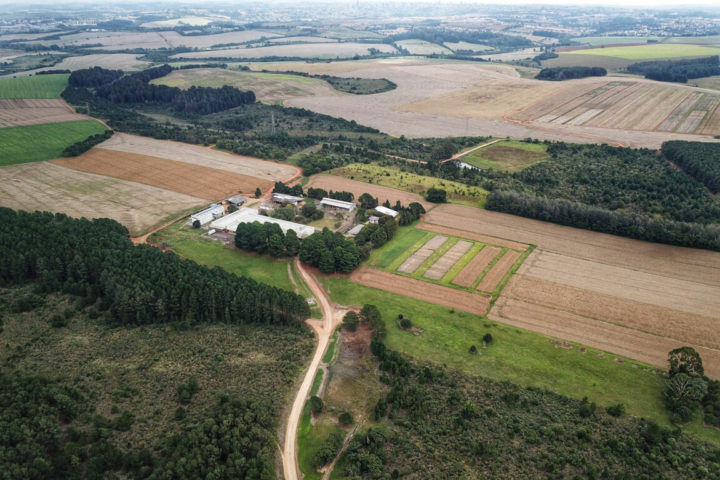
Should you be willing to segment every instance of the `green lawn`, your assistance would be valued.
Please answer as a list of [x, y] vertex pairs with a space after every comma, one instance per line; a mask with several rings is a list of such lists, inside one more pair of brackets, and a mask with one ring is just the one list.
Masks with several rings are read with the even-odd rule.
[[26, 76], [15, 78], [0, 78], [0, 99], [48, 98], [58, 98], [67, 85], [69, 74], [51, 74], [45, 75]]
[[577, 50], [563, 53], [566, 55], [594, 55], [615, 57], [634, 60], [681, 57], [702, 56], [710, 56], [720, 54], [720, 48], [703, 46], [688, 44], [648, 44], [648, 45], [612, 47]]
[[464, 156], [459, 160], [472, 165], [484, 169], [492, 169], [505, 171], [510, 173], [519, 171], [547, 158], [547, 146], [543, 143], [533, 143], [511, 140], [495, 143]]
[[578, 37], [571, 39], [576, 42], [593, 46], [621, 44], [636, 43], [645, 43], [649, 40], [661, 40], [661, 37], [651, 36], [591, 36], [587, 37]]
[[0, 166], [59, 158], [65, 148], [92, 135], [103, 133], [107, 129], [97, 121], [76, 121], [71, 122], [4, 128], [0, 130]]
[[[664, 425], [670, 425], [663, 398], [665, 378], [646, 366], [626, 358], [623, 364], [615, 361], [616, 355], [604, 353], [604, 358], [599, 357], [603, 352], [586, 347], [586, 353], [581, 353], [577, 344], [570, 349], [556, 347], [550, 339], [542, 335], [493, 322], [485, 318], [461, 312], [451, 313], [449, 309], [399, 295], [355, 284], [346, 278], [323, 276], [321, 282], [334, 301], [347, 305], [375, 304], [380, 309], [388, 329], [386, 341], [388, 347], [420, 359], [447, 365], [465, 372], [523, 385], [544, 388], [575, 398], [587, 397], [602, 406], [624, 402], [629, 413], [636, 416], [652, 418]], [[711, 442], [720, 443], [720, 431], [701, 427], [698, 422], [687, 429]], [[394, 321], [401, 313], [424, 331], [417, 336], [398, 328]], [[483, 348], [482, 336], [490, 332], [495, 340], [489, 347]], [[477, 345], [480, 355], [472, 355], [468, 352], [471, 345]]]
[[402, 256], [406, 258], [413, 253], [430, 238], [435, 234], [414, 228], [399, 228], [393, 240], [382, 247], [372, 251], [368, 262], [371, 266], [383, 269], [387, 269], [398, 258]]

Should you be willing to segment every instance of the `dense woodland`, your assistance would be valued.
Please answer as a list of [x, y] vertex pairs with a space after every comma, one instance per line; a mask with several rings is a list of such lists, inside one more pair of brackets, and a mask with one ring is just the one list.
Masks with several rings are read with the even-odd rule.
[[562, 67], [544, 68], [537, 74], [535, 78], [540, 80], [559, 81], [596, 76], [603, 76], [607, 75], [606, 69], [601, 67], [592, 67], [576, 66], [574, 67]]
[[720, 474], [720, 450], [686, 435], [660, 426], [652, 422], [625, 416], [621, 405], [602, 410], [594, 404], [565, 397], [546, 390], [519, 387], [510, 383], [469, 376], [439, 366], [409, 363], [403, 356], [386, 350], [378, 340], [373, 340], [372, 351], [378, 357], [381, 381], [388, 386], [387, 393], [379, 399], [374, 410], [376, 425], [368, 427], [353, 438], [343, 458], [341, 478], [379, 479], [384, 478], [528, 478], [548, 479], [568, 478], [648, 480], [657, 478], [674, 479], [717, 478]]
[[117, 325], [132, 325], [166, 323], [189, 325], [207, 322], [246, 323], [297, 323], [309, 316], [309, 308], [302, 297], [243, 277], [238, 277], [218, 268], [210, 269], [149, 246], [133, 246], [124, 227], [110, 219], [84, 220], [72, 219], [61, 214], [16, 212], [2, 207], [0, 214], [3, 230], [0, 236], [0, 286], [8, 286], [35, 280], [41, 292], [63, 292], [83, 297], [88, 305], [94, 305], [96, 314]]
[[682, 168], [684, 172], [701, 182], [706, 186], [714, 193], [720, 192], [720, 144], [715, 143], [701, 142], [669, 141], [662, 144], [662, 153], [667, 159]]
[[661, 60], [642, 62], [632, 64], [627, 67], [627, 72], [643, 75], [649, 79], [670, 82], [679, 82], [684, 83], [691, 79], [720, 75], [720, 58], [716, 56], [695, 59]]
[[354, 241], [346, 238], [340, 233], [335, 233], [324, 227], [323, 232], [318, 232], [307, 237], [302, 242], [299, 249], [299, 258], [302, 262], [319, 269], [325, 273], [350, 273], [358, 266], [362, 259], [360, 250], [356, 245]]
[[388, 36], [383, 40], [388, 43], [393, 43], [401, 40], [420, 39], [425, 41], [441, 45], [446, 42], [466, 42], [487, 45], [499, 50], [506, 49], [516, 49], [532, 47], [533, 43], [529, 40], [523, 37], [514, 35], [508, 35], [486, 31], [461, 31], [435, 27], [421, 27], [414, 28], [409, 31]]

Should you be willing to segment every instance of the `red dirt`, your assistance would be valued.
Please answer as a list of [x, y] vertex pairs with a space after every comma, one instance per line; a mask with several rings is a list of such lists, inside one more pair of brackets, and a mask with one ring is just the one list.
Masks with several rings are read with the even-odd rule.
[[486, 292], [493, 292], [520, 256], [522, 253], [512, 250], [508, 250], [493, 266], [486, 274], [476, 289]]
[[501, 252], [500, 248], [485, 246], [460, 272], [452, 281], [452, 283], [460, 286], [469, 288], [482, 273], [491, 261]]

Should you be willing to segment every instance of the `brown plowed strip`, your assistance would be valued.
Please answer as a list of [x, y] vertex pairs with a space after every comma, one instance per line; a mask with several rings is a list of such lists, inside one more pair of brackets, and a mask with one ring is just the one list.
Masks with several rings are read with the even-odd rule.
[[429, 240], [412, 255], [408, 258], [398, 267], [397, 271], [404, 273], [414, 273], [424, 261], [432, 255], [438, 248], [444, 244], [448, 237], [437, 235]]
[[71, 158], [53, 160], [53, 163], [82, 171], [120, 178], [158, 187], [214, 201], [219, 200], [240, 192], [251, 193], [259, 186], [263, 191], [272, 185], [269, 181], [221, 170], [161, 158], [96, 148], [80, 156]]
[[[433, 223], [428, 220], [429, 214], [424, 221], [417, 225], [416, 228], [432, 232], [473, 240], [484, 243], [501, 246], [517, 250], [523, 251], [527, 249], [528, 245], [510, 240], [482, 234], [476, 232], [445, 226], [441, 223]], [[432, 216], [433, 221], [440, 221], [438, 217]]]
[[470, 249], [473, 244], [474, 243], [460, 240], [454, 245], [444, 254], [425, 272], [424, 277], [434, 280], [440, 280], [450, 269], [454, 264], [458, 262], [463, 255]]
[[350, 278], [352, 282], [428, 302], [452, 308], [481, 316], [487, 312], [490, 302], [490, 298], [476, 293], [472, 293], [415, 279], [361, 267], [352, 274]]
[[84, 120], [90, 120], [90, 118], [84, 115], [76, 114], [63, 100], [57, 99], [0, 99], [0, 128], [29, 125], [66, 122]]
[[410, 203], [415, 202], [420, 203], [426, 210], [432, 207], [433, 204], [427, 202], [421, 195], [383, 186], [366, 183], [337, 176], [324, 174], [312, 175], [306, 187], [321, 188], [325, 190], [346, 191], [353, 193], [356, 200], [365, 192], [377, 198], [381, 204], [387, 200], [393, 205], [399, 200], [402, 205], [407, 207]]
[[508, 250], [493, 266], [486, 274], [476, 289], [487, 292], [493, 292], [498, 284], [511, 268], [517, 259], [520, 257], [521, 253], [513, 250]]
[[470, 288], [475, 281], [493, 259], [501, 252], [500, 248], [485, 246], [461, 271], [452, 281], [452, 283], [460, 286]]

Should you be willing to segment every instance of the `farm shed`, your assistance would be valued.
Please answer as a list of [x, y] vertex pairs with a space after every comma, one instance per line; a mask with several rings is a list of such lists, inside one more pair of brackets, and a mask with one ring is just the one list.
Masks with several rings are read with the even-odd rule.
[[398, 214], [398, 212], [389, 208], [382, 206], [378, 206], [374, 208], [375, 211], [383, 215], [387, 215], [393, 217], [391, 218], [395, 218]]
[[276, 205], [272, 203], [268, 202], [262, 202], [259, 207], [260, 207], [260, 210], [271, 211], [275, 210], [276, 209]]
[[227, 199], [226, 202], [230, 204], [238, 206], [243, 204], [247, 202], [247, 198], [244, 197], [239, 195], [235, 195]]
[[216, 204], [211, 204], [209, 208], [206, 209], [191, 215], [190, 218], [190, 224], [194, 223], [196, 220], [200, 222], [201, 225], [203, 225], [218, 218], [223, 216], [224, 212], [224, 208], [220, 205]]
[[368, 218], [368, 223], [373, 224], [378, 224], [379, 222], [380, 217], [373, 215]]
[[273, 223], [279, 225], [285, 234], [289, 230], [293, 230], [301, 240], [316, 232], [313, 227], [297, 223], [260, 215], [258, 210], [251, 208], [242, 208], [213, 222], [210, 227], [220, 230], [235, 232], [239, 224], [256, 222], [263, 223]]
[[278, 193], [272, 193], [272, 201], [281, 204], [285, 205], [290, 204], [296, 206], [298, 203], [303, 201], [304, 199], [303, 197], [299, 197], [286, 194]]
[[347, 234], [348, 235], [352, 237], [355, 237], [364, 227], [364, 225], [362, 224], [358, 224], [348, 231]]
[[343, 210], [351, 212], [356, 208], [356, 204], [352, 202], [348, 202], [325, 197], [320, 201], [320, 206], [326, 208], [331, 208]]

